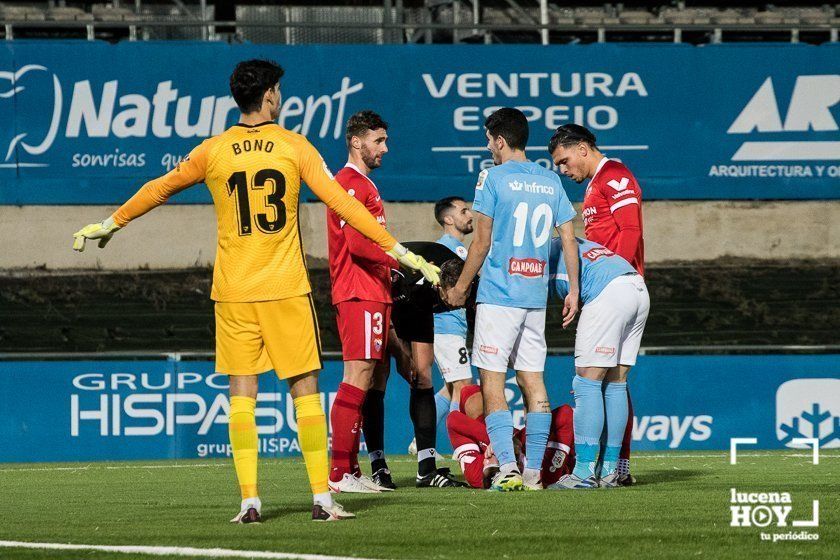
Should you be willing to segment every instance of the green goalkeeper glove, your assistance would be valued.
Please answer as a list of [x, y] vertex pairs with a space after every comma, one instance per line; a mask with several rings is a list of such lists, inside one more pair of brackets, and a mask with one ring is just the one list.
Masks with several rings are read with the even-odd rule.
[[120, 227], [115, 224], [113, 219], [110, 217], [100, 223], [90, 224], [81, 229], [74, 234], [73, 250], [81, 252], [85, 250], [85, 243], [87, 239], [99, 239], [98, 247], [104, 248], [114, 234]]
[[424, 277], [429, 282], [433, 285], [439, 285], [439, 275], [440, 269], [436, 266], [427, 262], [424, 258], [410, 251], [399, 243], [398, 243], [390, 250], [386, 252], [403, 266], [419, 271]]

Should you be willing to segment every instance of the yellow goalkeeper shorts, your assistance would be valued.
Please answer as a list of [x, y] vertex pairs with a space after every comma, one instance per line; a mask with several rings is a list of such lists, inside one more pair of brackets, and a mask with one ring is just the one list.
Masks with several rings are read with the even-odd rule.
[[311, 294], [283, 299], [261, 302], [216, 302], [215, 307], [216, 333], [216, 372], [229, 375], [249, 375], [260, 374], [274, 369], [279, 378], [284, 379], [321, 369], [320, 344], [317, 320]]

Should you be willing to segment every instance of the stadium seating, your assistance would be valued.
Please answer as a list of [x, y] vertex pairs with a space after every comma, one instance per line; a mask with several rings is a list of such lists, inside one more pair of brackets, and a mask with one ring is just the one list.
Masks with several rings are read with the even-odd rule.
[[69, 7], [54, 7], [47, 10], [46, 15], [46, 20], [59, 21], [92, 21], [94, 18], [94, 14], [85, 12], [85, 11], [79, 8]]
[[[213, 20], [213, 6], [210, 2], [204, 14], [196, 3], [177, 2], [152, 4], [138, 2], [131, 6], [83, 2], [67, 8], [63, 2], [30, 2], [0, 3], [0, 21], [21, 23], [14, 36], [26, 37], [26, 30], [34, 27], [27, 22], [43, 21], [66, 24], [94, 25], [94, 33], [87, 38], [101, 38], [97, 29], [111, 24], [132, 25], [142, 22], [140, 39], [221, 39], [283, 44], [334, 43], [474, 42], [477, 35], [485, 42], [535, 42], [541, 39], [540, 30], [522, 31], [526, 27], [538, 25], [543, 19], [537, 0], [476, 0], [445, 0], [406, 2], [404, 7], [392, 7], [386, 12], [385, 4], [372, 0], [365, 5], [352, 5], [336, 0], [330, 5], [287, 5], [250, 3], [235, 6], [236, 29], [219, 35], [200, 22]], [[751, 40], [779, 41], [778, 31], [789, 31], [791, 41], [799, 40], [799, 31], [817, 32], [812, 42], [836, 41], [840, 19], [840, 5], [780, 7], [769, 5], [734, 7], [721, 1], [716, 7], [688, 7], [684, 4], [636, 7], [613, 4], [579, 6], [548, 3], [549, 42], [607, 40], [618, 41], [649, 40], [652, 32], [672, 32], [674, 41], [708, 42], [714, 33], [715, 40], [725, 40], [721, 32], [736, 31]], [[472, 23], [492, 28], [447, 30], [423, 28], [424, 24], [465, 26]], [[706, 31], [693, 39], [683, 39], [683, 31]], [[172, 21], [186, 22], [183, 26], [160, 25]], [[403, 24], [405, 28], [387, 28], [390, 23]]]
[[121, 21], [134, 19], [135, 15], [133, 11], [127, 8], [117, 7], [110, 5], [93, 5], [91, 12], [97, 21]]

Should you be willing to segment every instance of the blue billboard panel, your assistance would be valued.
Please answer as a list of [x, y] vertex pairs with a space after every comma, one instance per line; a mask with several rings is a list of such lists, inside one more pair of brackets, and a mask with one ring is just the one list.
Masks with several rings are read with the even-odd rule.
[[[229, 457], [227, 376], [215, 374], [213, 362], [134, 361], [0, 362], [0, 436], [6, 443], [0, 450], [0, 462], [73, 461]], [[798, 447], [793, 438], [817, 438], [823, 448], [840, 448], [840, 355], [786, 356], [642, 356], [631, 374], [631, 391], [635, 414], [633, 432], [635, 450], [677, 450], [728, 449], [731, 437], [756, 437], [759, 449]], [[285, 384], [269, 373], [261, 377], [256, 411], [262, 456], [282, 457], [300, 454], [293, 403]], [[389, 382], [386, 400], [386, 451], [390, 454], [404, 454], [413, 435], [408, 409], [408, 385], [396, 374]], [[572, 357], [550, 357], [545, 375], [553, 407], [574, 402], [570, 392], [574, 365]], [[341, 379], [342, 362], [330, 361], [321, 374], [322, 401], [328, 414]], [[522, 396], [511, 377], [506, 394], [518, 428], [525, 424]], [[440, 452], [452, 451], [442, 425], [437, 436]]]
[[[452, 194], [471, 197], [478, 172], [493, 164], [485, 147], [483, 119], [499, 106], [519, 106], [532, 124], [528, 157], [548, 167], [554, 166], [545, 147], [554, 128], [573, 121], [591, 128], [607, 155], [623, 160], [637, 176], [647, 199], [812, 199], [840, 197], [840, 45], [747, 44], [694, 47], [683, 45], [564, 45], [308, 46], [232, 45], [213, 43], [107, 43], [79, 41], [6, 41], [0, 48], [0, 119], [8, 125], [0, 128], [0, 204], [112, 204], [124, 201], [147, 180], [169, 171], [202, 139], [219, 133], [238, 120], [238, 111], [228, 91], [228, 77], [238, 61], [254, 57], [275, 59], [285, 67], [280, 125], [308, 136], [334, 170], [346, 162], [343, 126], [353, 111], [375, 109], [389, 124], [389, 151], [375, 177], [388, 200], [433, 200]], [[197, 185], [176, 197], [176, 203], [210, 203], [207, 189]], [[571, 199], [581, 200], [583, 188], [565, 181]]]

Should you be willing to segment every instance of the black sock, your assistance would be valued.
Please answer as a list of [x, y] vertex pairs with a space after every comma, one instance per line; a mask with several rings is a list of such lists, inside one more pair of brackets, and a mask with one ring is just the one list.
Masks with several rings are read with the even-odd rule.
[[377, 452], [382, 452], [382, 457], [371, 461], [372, 473], [387, 466], [384, 456], [384, 391], [374, 389], [370, 389], [367, 393], [362, 411], [363, 417], [363, 433], [369, 454]]
[[[435, 471], [436, 467], [435, 457], [433, 452], [436, 444], [436, 409], [434, 397], [434, 389], [416, 389], [412, 388], [410, 394], [410, 415], [414, 426], [416, 442], [418, 451], [418, 475], [423, 476]], [[431, 456], [427, 456], [428, 450], [432, 450]]]

